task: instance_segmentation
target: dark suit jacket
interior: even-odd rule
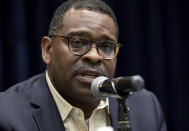
[[[46,80],[44,74],[40,74],[29,79],[12,87],[4,92],[0,93],[0,131],[57,131],[61,131],[65,130],[62,121],[55,103],[47,85]],[[162,111],[159,103],[155,96],[150,92],[144,89],[136,93],[133,93],[126,101],[130,109],[130,120],[132,128],[132,131],[166,131],[166,127]],[[112,124],[115,129],[117,129],[117,111],[116,102],[114,99],[110,99],[110,110],[112,118]]]

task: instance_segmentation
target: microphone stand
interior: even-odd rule
[[[123,97],[117,99],[118,103],[118,130],[116,131],[132,131],[130,123],[129,119],[130,121],[129,113],[129,109],[125,103],[126,98],[129,96],[129,93]]]

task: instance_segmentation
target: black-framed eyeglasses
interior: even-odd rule
[[[90,39],[86,37],[72,36],[53,35],[50,35],[50,37],[56,36],[66,38],[68,41],[68,47],[70,52],[76,55],[83,55],[87,53],[91,48],[91,46],[94,42],[95,43],[97,47],[97,51],[99,55],[105,59],[112,59],[117,56],[117,55],[119,51],[119,47],[122,45],[118,43],[117,42],[112,40],[100,41],[96,41],[90,40]]]

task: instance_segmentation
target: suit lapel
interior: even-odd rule
[[[31,103],[32,107],[33,117],[40,131],[50,131],[54,130],[57,131],[63,131],[65,130],[59,113],[57,107],[49,90],[47,83],[46,84],[45,73],[33,86],[32,90]]]

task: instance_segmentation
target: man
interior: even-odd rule
[[[49,35],[42,38],[41,49],[42,47],[42,57],[47,66],[47,69],[45,73],[35,76],[27,80],[12,87],[8,90],[0,94],[0,130],[33,131],[58,131],[62,130],[71,131],[95,131],[98,127],[107,126],[113,126],[116,131],[117,127],[117,115],[115,101],[110,99],[99,100],[92,95],[90,88],[91,83],[97,76],[105,76],[109,78],[113,78],[116,66],[116,62],[120,44],[117,43],[118,39],[118,27],[116,19],[111,9],[103,2],[99,0],[69,0],[61,5],[56,11],[50,24]],[[127,102],[130,109],[131,125],[133,131],[166,131],[166,127],[161,108],[155,96],[144,89],[136,93],[133,93],[129,98]]]

